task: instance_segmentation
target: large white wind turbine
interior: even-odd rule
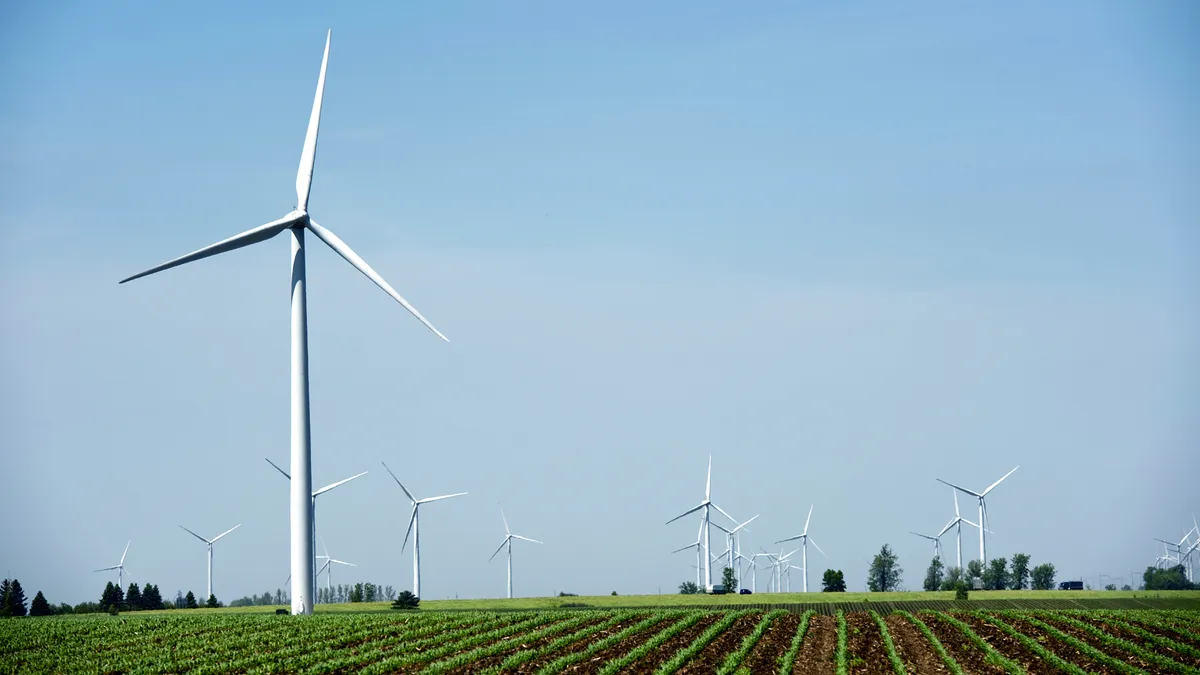
[[[979,507],[980,551],[980,563],[986,565],[985,533],[990,524],[988,520],[985,499],[986,495],[990,492],[1004,480],[1019,468],[1019,465],[981,492],[975,492],[950,483],[939,478],[937,480],[958,490],[977,498]]]
[[[181,528],[207,544],[207,557],[208,573],[207,577],[208,591],[205,600],[213,595],[212,575],[213,555],[213,545],[221,538],[240,527],[239,524],[209,540],[180,525]]]
[[[807,544],[811,541],[817,549],[824,557],[828,557],[815,541],[812,541],[808,533],[813,508],[810,504],[810,510],[805,523],[805,528],[801,534],[774,543],[781,543],[798,540],[803,540],[801,549],[802,553],[803,583],[803,592],[808,593],[807,554]]]
[[[174,259],[122,280],[123,283],[167,269],[267,240],[286,231],[290,233],[291,245],[290,321],[291,333],[291,454],[290,458],[292,481],[290,499],[292,614],[312,614],[315,588],[312,510],[311,446],[306,295],[306,255],[304,233],[310,231],[394,299],[443,340],[448,340],[359,256],[336,235],[311,219],[308,209],[331,36],[331,30],[327,38],[318,81],[296,179],[297,204],[293,210],[281,218]]]
[[[99,569],[93,571],[95,572],[116,570],[118,573],[118,588],[122,587],[123,581],[124,563],[131,540],[126,543],[127,544],[127,545],[122,555],[118,565]]]
[[[963,523],[973,526],[978,527],[978,525],[962,517],[959,510],[959,506],[957,500],[957,491],[952,488],[952,494],[954,499],[955,511],[955,518],[948,523],[938,535],[939,539],[952,527],[956,527],[957,568],[962,569],[962,551],[961,528]]]
[[[668,524],[697,511],[702,511],[704,523],[702,527],[705,554],[704,559],[704,569],[705,591],[711,593],[713,585],[711,564],[710,529],[711,520],[710,515],[710,507],[714,508],[735,523],[737,521],[711,501],[711,453],[709,457],[708,472],[706,482],[705,498],[700,504],[666,522]]]
[[[507,546],[507,597],[512,599],[512,539],[518,539],[539,544],[543,544],[543,542],[512,533],[510,529],[503,511],[501,507],[501,512],[506,532],[506,537],[502,543],[489,559],[489,562],[503,549]]]
[[[312,536],[316,541],[316,525],[315,510],[317,497],[338,487],[369,472],[365,471],[360,473],[335,482],[313,491],[311,497],[310,520],[312,527]],[[263,458],[281,474],[290,481],[291,476],[268,458]],[[316,569],[315,560],[321,556],[315,556],[315,547],[314,550],[314,564],[312,567],[314,577],[313,581],[314,593],[316,578],[320,572]]]
[[[414,542],[413,574],[414,578],[413,587],[413,593],[419,598],[421,593],[420,586],[420,572],[419,568],[420,550],[419,527],[419,508],[421,504],[427,503],[467,494],[467,492],[457,493],[422,499],[416,499],[402,484],[386,464],[381,462],[412,503],[412,510],[408,527],[401,551],[403,553],[410,533]]]

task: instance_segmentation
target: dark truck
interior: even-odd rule
[[[1082,581],[1064,581],[1059,583],[1059,590],[1084,590],[1084,585]]]

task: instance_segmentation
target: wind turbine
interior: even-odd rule
[[[957,500],[957,491],[952,488],[952,493],[954,500],[956,516],[943,529],[938,535],[939,539],[952,527],[956,526],[957,567],[962,570],[962,553],[961,528],[962,522],[972,526],[979,527],[978,525],[960,516],[958,501]]]
[[[94,572],[117,570],[118,572],[118,588],[122,587],[123,581],[123,573],[124,569],[123,565],[131,540],[126,543],[127,544],[127,545],[121,557],[121,559],[118,565],[94,570]]]
[[[978,498],[979,510],[980,548],[980,563],[986,565],[985,546],[985,532],[989,525],[986,508],[985,497],[989,493],[1004,480],[1019,468],[1019,465],[981,492],[971,491],[938,478],[937,480],[958,490]]]
[[[403,553],[410,533],[412,534],[414,543],[413,566],[414,572],[413,593],[419,598],[421,593],[419,563],[420,552],[419,535],[419,506],[422,504],[467,494],[467,492],[457,493],[417,500],[406,488],[382,461],[381,463],[401,488],[412,503],[412,510],[408,527],[401,551]]]
[[[702,535],[705,521],[701,519],[696,542],[672,551],[671,553],[677,553],[691,548],[695,548],[696,556],[696,563],[695,567],[697,576],[696,581],[697,587],[700,587],[702,582],[701,575],[701,563],[700,559],[702,543]]]
[[[207,552],[208,574],[207,578],[208,588],[206,599],[213,596],[212,585],[213,546],[221,538],[240,527],[239,524],[209,540],[180,525],[181,528],[207,544]]]
[[[928,535],[910,531],[910,533],[922,538],[933,541],[935,558],[941,559],[941,552],[940,535],[936,536]]]
[[[316,557],[325,559],[325,563],[317,572],[318,576],[324,570],[327,574],[327,590],[331,595],[332,587],[332,570],[331,563],[341,564],[346,566],[357,567],[355,564],[331,558],[328,553],[329,552],[322,537],[321,542],[325,555]]]
[[[793,537],[775,542],[776,543],[784,543],[789,541],[802,540],[802,567],[804,571],[803,578],[803,592],[808,593],[807,556],[807,544],[811,539],[808,533],[813,508],[810,504],[810,510],[805,523],[805,527],[802,533]],[[824,557],[829,558],[820,548],[815,541],[811,541],[817,549]]]
[[[339,486],[364,475],[369,472],[365,471],[360,473],[325,486],[312,492],[311,498],[310,519],[312,526],[312,536],[315,542],[316,535],[315,512],[316,498],[321,495]],[[281,474],[290,481],[291,476],[268,458],[263,458]],[[315,556],[315,547],[314,549],[314,565],[310,568],[314,570],[313,577],[313,587],[315,593],[316,583],[316,579],[320,571],[316,571],[315,560],[321,556]]]
[[[714,508],[732,521],[738,522],[722,509],[711,501],[711,453],[709,457],[708,472],[706,482],[705,499],[697,506],[667,521],[668,524],[697,511],[702,511],[703,517],[703,523],[702,528],[705,552],[704,561],[704,577],[706,581],[705,591],[712,593],[712,573],[710,561],[711,554],[709,525],[711,524],[710,507]]]
[[[543,542],[512,533],[503,512],[501,507],[501,512],[506,532],[506,537],[502,543],[489,559],[489,562],[503,549],[507,546],[507,598],[512,599],[512,559],[511,552],[513,539],[518,539],[540,544],[545,544]]]
[[[443,340],[449,341],[359,256],[335,234],[311,219],[308,211],[331,35],[331,30],[327,38],[315,95],[296,178],[297,206],[284,217],[184,255],[122,280],[123,283],[174,267],[267,240],[286,231],[290,232],[291,247],[290,321],[291,335],[290,457],[292,480],[290,499],[291,544],[290,549],[292,589],[291,615],[312,614],[315,590],[312,508],[311,445],[306,294],[306,255],[304,233],[310,231],[394,299]]]

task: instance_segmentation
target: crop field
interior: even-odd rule
[[[284,616],[226,613],[59,617],[0,621],[0,671],[7,673],[340,673],[520,673],[546,675],[561,673],[864,673],[868,674],[939,673],[1200,673],[1200,612],[1185,610],[976,610],[819,613],[754,609],[666,609],[348,613],[329,613],[301,619]]]

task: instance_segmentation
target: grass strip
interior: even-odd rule
[[[711,616],[713,612],[699,612],[683,619],[657,634],[647,642],[643,643],[622,657],[608,662],[598,671],[598,675],[611,675],[642,658],[652,650],[699,622],[704,617]]]
[[[1002,655],[991,645],[974,632],[968,624],[943,612],[936,612],[935,615],[959,629],[973,643],[984,652],[986,661],[1002,668],[1013,675],[1021,675],[1025,672],[1023,667],[1014,661]]]
[[[566,655],[548,664],[537,671],[537,675],[554,675],[575,664],[591,658],[596,654],[617,644],[629,637],[654,626],[664,620],[677,618],[683,615],[680,623],[692,620],[692,614],[686,614],[682,611],[661,611],[653,614],[649,617],[617,633],[589,645],[586,649]],[[701,616],[703,612],[694,612],[695,619],[690,622],[694,623]]]
[[[910,621],[928,640],[939,655],[949,671],[954,675],[964,675],[962,668],[950,655],[941,642],[928,626],[920,619],[911,613],[906,611],[896,612]]]
[[[773,610],[766,614],[749,635],[745,638],[737,651],[729,655],[718,670],[718,675],[731,675],[736,672],[741,664],[761,639],[770,625],[776,618],[788,614],[788,610]]]
[[[789,648],[780,661],[778,672],[779,675],[790,675],[794,669],[794,664],[808,630],[811,619],[815,614],[815,611],[810,609],[804,613],[800,624]]]
[[[896,675],[908,675],[905,666],[896,651],[894,643],[886,626],[881,616],[874,610],[868,611],[876,623],[880,631],[885,644],[889,660]]]
[[[655,675],[672,675],[681,667],[711,643],[721,633],[729,628],[734,622],[742,617],[758,611],[753,609],[729,612],[719,621],[711,626],[684,649],[679,651],[670,659],[664,663],[655,671]]]

